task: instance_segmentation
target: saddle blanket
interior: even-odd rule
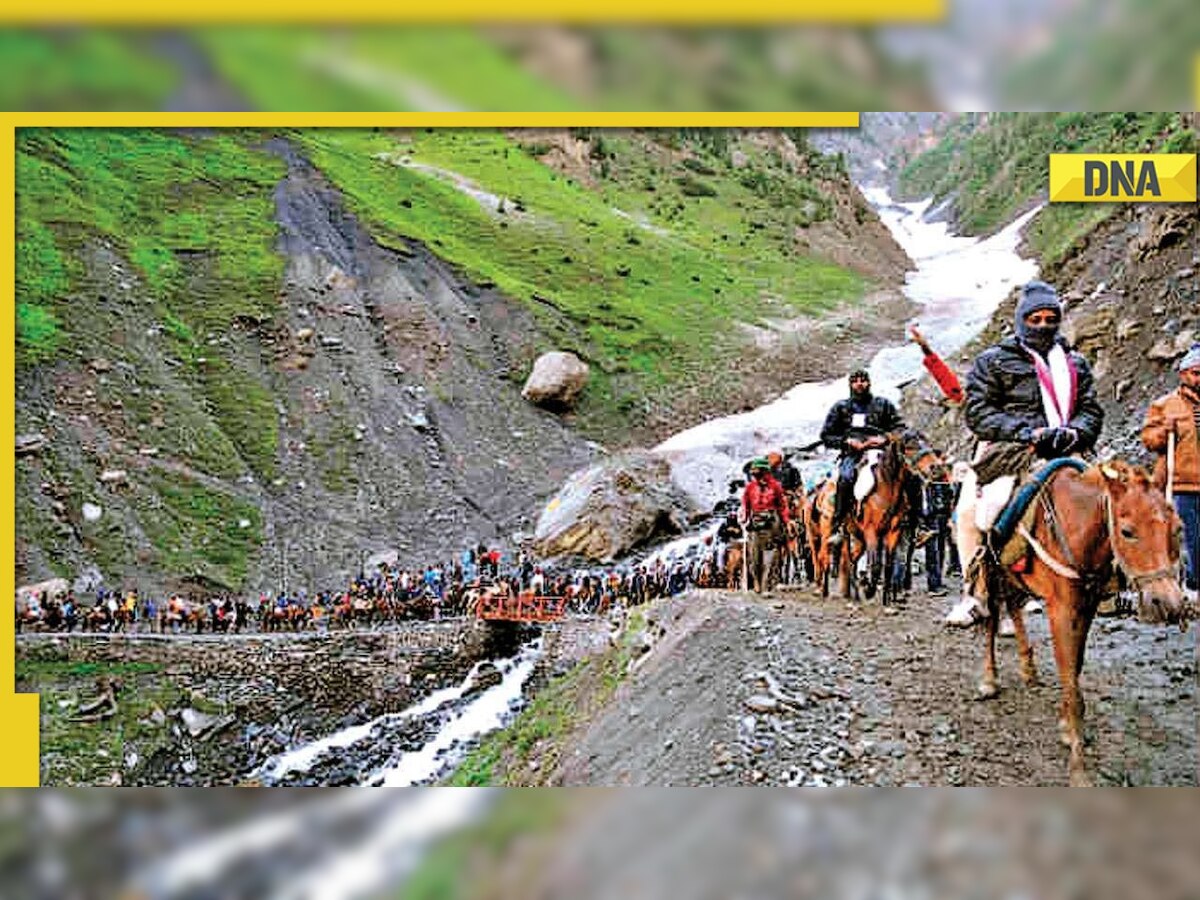
[[[882,451],[878,449],[871,449],[864,454],[864,462],[862,463],[855,481],[854,494],[856,502],[861,503],[871,492],[876,482],[874,470],[882,455]]]

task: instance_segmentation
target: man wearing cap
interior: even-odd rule
[[[1073,350],[1059,332],[1063,310],[1055,289],[1045,282],[1033,281],[1023,286],[1015,314],[1015,335],[985,350],[975,362],[965,381],[965,414],[967,426],[979,442],[972,466],[977,473],[988,470],[988,461],[1008,457],[1027,472],[1035,459],[1056,459],[1090,451],[1099,439],[1104,414],[1095,394],[1092,372],[1085,359]],[[983,612],[980,594],[967,573],[978,574],[984,536],[976,524],[977,489],[995,478],[967,473],[956,512],[956,538],[964,572],[964,597],[945,619],[947,624],[966,625]],[[1005,476],[1015,479],[1020,471],[1004,471]]]
[[[850,397],[836,402],[828,413],[819,438],[827,447],[841,451],[838,462],[838,483],[830,545],[839,546],[843,538],[842,526],[854,502],[854,487],[859,462],[865,450],[885,446],[887,433],[903,430],[905,426],[894,404],[885,398],[874,396],[870,389],[870,377],[866,370],[858,369],[849,375]]]
[[[1185,587],[1196,596],[1200,566],[1200,442],[1200,342],[1193,345],[1177,366],[1180,384],[1176,390],[1156,400],[1150,405],[1141,435],[1144,446],[1160,455],[1155,467],[1155,480],[1160,487],[1171,490],[1175,506],[1184,524]],[[1168,455],[1172,456],[1172,471],[1168,472]],[[1169,452],[1173,442],[1173,454]]]
[[[771,475],[769,463],[766,458],[755,458],[750,465],[751,479],[742,496],[742,520],[748,533],[748,548],[749,587],[760,593],[770,589],[769,581],[776,551],[783,539],[783,534],[789,523],[789,513],[784,490],[778,481]]]

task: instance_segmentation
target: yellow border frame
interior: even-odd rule
[[[714,24],[765,25],[793,22],[850,24],[934,22],[946,18],[948,0],[742,0],[734,4],[723,0],[608,0],[604,3],[566,2],[551,0],[510,0],[506,4],[488,0],[444,0],[437,4],[401,0],[347,0],[333,5],[322,0],[297,0],[265,10],[258,5],[237,0],[213,0],[197,4],[146,3],[142,0],[113,0],[107,3],[85,0],[7,0],[0,14],[0,23],[31,26],[77,24],[152,26],[218,23],[358,24],[387,22],[409,24],[515,22],[552,22],[576,24],[605,24],[622,23],[688,25]]]
[[[15,137],[17,128],[186,128],[416,127],[531,128],[594,127],[615,128],[654,127],[710,127],[733,128],[793,127],[856,128],[860,120],[857,112],[677,113],[632,112],[626,113],[569,112],[565,113],[245,113],[174,114],[170,113],[126,113],[0,114],[0,280],[9,313],[0,317],[0,431],[8,435],[0,468],[0,615],[0,786],[37,787],[40,773],[39,695],[15,693],[15,633],[14,606],[7,599],[15,596],[15,220]]]

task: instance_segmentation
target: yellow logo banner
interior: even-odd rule
[[[1050,154],[1049,202],[1197,202],[1197,158],[1195,154]]]
[[[193,4],[147,3],[143,0],[112,0],[103,4],[92,0],[9,0],[0,6],[0,22],[34,25],[69,24],[96,24],[155,25],[212,22],[340,23],[385,22],[405,23],[490,22],[643,23],[775,24],[786,22],[816,22],[850,24],[941,21],[946,16],[947,0],[741,0],[735,4],[722,0],[693,0],[687,4],[674,0],[609,0],[605,3],[570,3],[559,0],[512,0],[502,4],[491,0],[442,0],[438,3],[400,2],[393,0],[345,0],[336,4],[318,0],[293,0],[287,3],[246,3],[241,0],[214,0]]]

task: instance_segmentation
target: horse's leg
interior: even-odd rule
[[[861,600],[861,593],[857,574],[858,562],[862,555],[862,549],[856,554],[853,549],[854,538],[848,538],[843,544],[841,550],[841,559],[840,563],[842,574],[849,591],[849,598],[857,602]]]
[[[1017,602],[1009,603],[1009,614],[1014,626],[1014,633],[1017,641],[1020,677],[1027,687],[1037,686],[1038,682],[1037,672],[1033,657],[1033,648],[1029,638],[1024,619],[1022,606],[1018,597]]]
[[[1001,607],[1000,596],[1003,589],[1000,578],[988,572],[988,599],[987,614],[984,622],[985,636],[984,671],[978,686],[978,698],[985,700],[995,697],[999,693],[997,677],[995,646],[999,624]]]
[[[871,539],[864,535],[867,545],[867,557],[868,581],[865,596],[868,600],[872,599],[879,588],[882,566],[882,542],[880,538]],[[885,587],[885,595],[881,602],[885,605],[887,604],[886,589]]]
[[[984,700],[993,698],[999,693],[997,675],[995,644],[999,621],[999,613],[994,610],[989,612],[984,624],[985,628],[985,645],[983,674],[977,688],[978,698]]]
[[[1078,682],[1083,660],[1083,653],[1089,622],[1079,619],[1084,605],[1075,595],[1075,591],[1069,588],[1047,598],[1047,611],[1062,692],[1059,727],[1061,740],[1069,750],[1069,777],[1071,786],[1091,786],[1091,780],[1087,773],[1084,759],[1082,721],[1084,705]]]

